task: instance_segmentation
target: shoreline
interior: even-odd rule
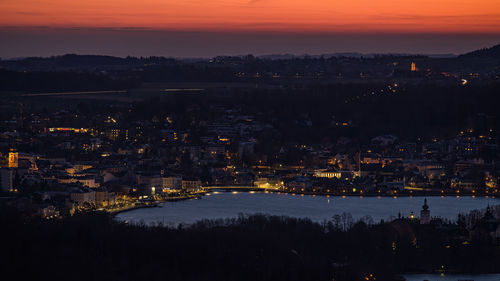
[[[324,192],[302,191],[293,191],[272,189],[252,188],[216,187],[211,187],[210,190],[200,193],[204,195],[215,191],[222,192],[243,192],[278,193],[297,195],[311,195],[315,196],[338,197],[409,197],[458,197],[469,196],[474,198],[479,197],[483,197],[495,199],[500,198],[500,193],[488,194],[490,193],[477,193],[469,192],[465,193],[463,192],[459,193],[453,192],[400,192],[391,194],[374,192],[366,193],[362,192],[356,193],[344,192],[346,193],[332,192]]]
[[[191,194],[186,196],[168,197],[158,200],[149,205],[138,205],[128,208],[115,211],[109,212],[113,217],[121,213],[122,213],[139,209],[161,207],[159,204],[170,202],[174,202],[195,199],[201,199],[205,196],[211,196],[211,193],[217,192],[224,193],[241,193],[282,194],[296,196],[310,196],[314,197],[319,196],[328,198],[332,197],[343,198],[351,197],[364,198],[364,197],[371,198],[375,197],[378,198],[392,198],[396,199],[399,197],[407,198],[418,197],[420,198],[425,197],[438,197],[442,198],[451,197],[458,198],[462,197],[483,198],[500,199],[500,197],[490,195],[462,194],[458,195],[449,193],[441,194],[442,193],[424,194],[419,193],[415,194],[403,193],[395,195],[373,193],[363,194],[354,194],[350,193],[342,194],[322,193],[306,192],[292,192],[272,190],[252,189],[211,188],[213,190]]]
[[[137,209],[150,208],[160,207],[159,204],[169,202],[173,202],[186,200],[195,199],[199,199],[203,196],[199,194],[194,195],[181,196],[173,197],[167,197],[160,199],[154,201],[154,203],[148,204],[143,204],[131,206],[131,207],[118,210],[109,212],[112,216],[116,216],[118,214],[125,212],[132,211]]]

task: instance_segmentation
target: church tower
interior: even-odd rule
[[[424,199],[424,204],[420,213],[420,224],[429,224],[430,222],[430,215],[429,206],[427,205],[427,201],[428,200]]]
[[[416,66],[415,62],[412,61],[411,64],[411,71],[414,72],[416,71]]]
[[[18,152],[13,149],[10,149],[10,152],[8,154],[8,167],[11,168],[18,168],[18,156],[19,158]]]

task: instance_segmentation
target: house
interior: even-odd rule
[[[40,212],[41,217],[47,219],[52,218],[56,218],[60,216],[60,213],[55,206],[51,205],[47,205],[47,206],[40,208],[39,212]]]
[[[77,206],[82,206],[86,203],[90,204],[95,205],[96,201],[96,193],[94,190],[87,188],[81,187],[83,188],[74,188],[70,193],[70,200],[74,202]]]
[[[288,181],[285,182],[285,186],[288,190],[306,191],[310,190],[312,186],[312,183],[310,179],[306,177],[294,177],[292,180]]]
[[[167,177],[163,177],[162,180],[162,187],[164,190],[168,190],[181,189],[182,187],[182,177],[178,176],[171,176]]]
[[[103,207],[105,207],[113,205],[116,203],[116,196],[114,192],[109,192],[107,189],[103,188],[99,188],[95,190],[95,200],[96,206]]]
[[[259,187],[257,188],[274,189],[278,189],[282,187],[284,183],[280,177],[270,176],[266,176],[268,177],[261,177],[257,178],[254,182],[254,186]]]
[[[191,193],[198,192],[202,191],[201,181],[197,179],[183,179],[181,183],[182,189],[183,190],[188,193]]]
[[[342,175],[341,172],[333,169],[329,169],[327,170],[317,170],[314,174],[315,177],[326,178],[341,178]]]

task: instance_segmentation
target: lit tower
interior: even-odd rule
[[[428,200],[424,199],[424,204],[420,213],[420,224],[429,224],[430,222],[430,215],[429,206],[427,205],[427,201]]]
[[[18,152],[15,152],[12,148],[8,155],[8,167],[11,168],[18,168]]]
[[[415,62],[412,61],[411,64],[411,71],[414,72],[416,71],[416,66]]]

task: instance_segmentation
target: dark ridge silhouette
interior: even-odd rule
[[[30,57],[12,60],[0,60],[0,68],[20,70],[24,68],[43,70],[64,69],[101,68],[117,67],[126,68],[153,65],[168,65],[178,63],[205,63],[209,59],[203,59],[187,60],[170,58],[153,56],[149,57],[133,57],[129,56],[125,58],[101,55],[88,55],[66,54],[65,55],[46,57]],[[366,60],[365,63],[369,63],[370,59],[377,62],[381,59],[416,59],[426,61],[438,61],[442,63],[444,58],[450,59],[454,56],[444,55],[446,56],[433,55],[429,56],[425,55],[391,54],[369,54],[347,53],[340,53],[336,54],[310,55],[295,56],[293,55],[266,55],[255,57],[253,55],[237,56],[221,56],[214,58],[214,61],[223,62],[240,62],[244,61],[248,62],[263,61],[286,61],[309,60],[341,59]],[[458,58],[500,58],[500,44],[490,48],[486,48],[459,55]]]
[[[485,48],[477,50],[464,54],[460,55],[459,58],[495,58],[500,59],[500,44],[489,48]]]
[[[159,64],[166,65],[173,63],[176,60],[169,58],[151,56],[153,57],[129,57],[123,58],[111,56],[95,55],[88,55],[66,54],[66,55],[47,57],[30,57],[19,60],[6,60],[0,61],[0,66],[9,69],[13,69],[22,70],[23,68],[43,70],[48,71],[65,69],[70,70],[74,69],[97,68],[106,68],[129,67]]]
[[[96,73],[84,73],[64,72],[60,71],[54,72],[21,72],[5,70],[0,69],[0,90],[5,91],[19,91],[42,92],[78,91],[97,90],[116,90],[136,87],[140,85],[134,78],[127,78],[113,77]]]

